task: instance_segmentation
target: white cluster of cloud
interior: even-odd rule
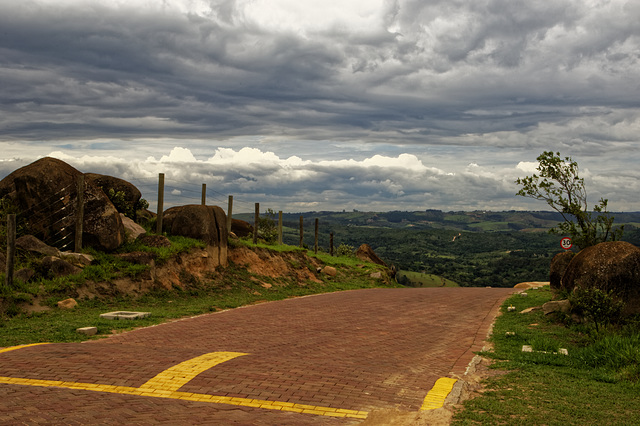
[[[47,154],[67,162],[82,171],[101,173],[120,177],[133,183],[140,188],[145,198],[154,206],[157,199],[158,174],[164,174],[167,197],[164,206],[200,203],[202,183],[207,185],[208,203],[226,207],[228,194],[234,196],[237,212],[252,212],[254,203],[259,202],[264,208],[293,212],[320,210],[366,210],[373,211],[438,209],[449,210],[504,210],[521,209],[544,210],[546,204],[516,197],[516,179],[536,172],[537,163],[512,161],[500,166],[486,165],[481,157],[475,157],[481,164],[470,162],[460,168],[455,161],[442,161],[439,155],[419,157],[415,154],[405,153],[393,156],[375,154],[361,159],[303,160],[297,156],[281,157],[273,152],[245,147],[237,150],[230,148],[216,148],[207,155],[197,158],[188,148],[174,147],[165,155],[137,159],[88,154],[76,157],[57,150]],[[633,198],[640,188],[640,179],[627,179],[625,188],[611,185],[619,176],[610,179],[592,175],[588,168],[581,173],[587,180],[588,187],[596,191],[591,193],[594,203],[602,195],[601,190],[612,191],[616,196],[612,201],[611,208],[621,207],[620,201],[634,205]],[[9,165],[0,163],[0,171]],[[450,158],[454,153],[447,153],[443,158]],[[24,164],[8,164],[14,168]]]
[[[1,170],[56,151],[73,162],[146,178],[163,167],[185,178],[196,171],[252,198],[290,191],[286,202],[329,209],[450,208],[546,208],[514,197],[513,181],[544,150],[556,150],[586,163],[595,194],[605,196],[621,210],[640,209],[635,197],[640,119],[640,3],[629,0],[458,0],[360,0],[319,2],[307,0],[32,0],[16,2],[0,0],[0,138],[3,149]]]

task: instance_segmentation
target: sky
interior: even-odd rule
[[[252,212],[254,205],[286,212],[424,210],[548,210],[546,203],[517,196],[516,178],[534,174],[538,155],[551,149],[578,162],[592,205],[607,197],[611,211],[640,211],[640,2],[633,0],[323,0],[0,0],[0,178],[44,156],[58,157],[81,171],[117,176],[136,184],[153,206],[159,173],[165,174],[165,206],[199,202],[202,183],[207,185],[207,203],[226,206],[228,195],[234,195],[235,210]]]

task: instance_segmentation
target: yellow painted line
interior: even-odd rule
[[[175,392],[146,388],[147,389],[121,386],[58,381],[54,380],[42,380],[6,377],[0,377],[0,384],[6,384],[45,387],[52,387],[110,393],[143,396],[149,397],[226,404],[230,405],[251,407],[283,411],[314,414],[326,416],[343,417],[365,419],[369,413],[364,411],[341,409],[326,407],[295,404],[284,402],[222,396],[173,391]]]
[[[442,407],[447,396],[448,396],[457,380],[450,378],[444,377],[437,380],[432,389],[430,390],[425,398],[421,407],[421,410],[431,410],[436,409]]]
[[[160,373],[141,386],[140,389],[155,389],[167,391],[176,391],[194,378],[199,374],[219,364],[243,355],[249,355],[245,353],[233,352],[211,352],[186,361],[176,365]]]
[[[192,401],[233,405],[300,413],[305,413],[326,416],[366,419],[368,415],[367,411],[352,410],[292,403],[288,402],[274,401],[191,393],[177,391],[181,387],[203,371],[228,360],[247,354],[235,352],[213,352],[186,361],[161,372],[138,388],[133,387],[61,381],[5,377],[0,377],[0,384],[18,385],[44,387],[52,387],[110,393]]]
[[[33,344],[28,344],[20,345],[9,347],[2,349],[0,349],[0,353],[7,352],[24,348],[33,346],[49,344],[47,343],[35,343]]]

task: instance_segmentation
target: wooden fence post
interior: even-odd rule
[[[202,186],[202,190],[201,205],[206,205],[206,183],[203,183]]]
[[[330,256],[334,256],[334,236],[332,231],[330,234]]]
[[[14,264],[15,253],[16,233],[16,214],[8,214],[7,217],[7,227],[6,231],[7,245],[6,263],[5,286],[7,289],[11,289],[13,286]]]
[[[258,229],[259,223],[259,211],[260,211],[259,207],[259,203],[255,203],[255,210],[254,225],[253,240],[253,244],[257,244]]]
[[[279,210],[278,217],[278,244],[281,245],[283,244],[283,212]]]
[[[315,238],[314,249],[314,253],[317,254],[318,250],[318,244],[319,226],[319,220],[317,217],[315,220]]]
[[[232,227],[232,214],[233,200],[233,196],[229,194],[228,199],[228,205],[227,220],[226,227],[227,225],[227,230],[230,234]]]
[[[84,174],[78,175],[77,184],[77,199],[75,229],[75,242],[74,251],[77,253],[82,252],[83,223],[84,219],[84,202],[85,180]]]
[[[300,232],[299,247],[302,248],[304,247],[303,241],[304,233],[303,220],[303,216],[301,215],[299,219],[300,228]]]
[[[164,193],[164,173],[159,173],[158,188],[158,198],[157,213],[156,234],[162,234],[163,207]]]

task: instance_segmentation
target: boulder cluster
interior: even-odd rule
[[[82,216],[82,246],[106,252],[113,252],[129,239],[144,238],[151,244],[162,245],[169,243],[163,236],[146,235],[146,230],[136,221],[156,217],[149,211],[136,211],[135,207],[140,205],[142,193],[132,184],[119,178],[92,173],[83,173],[59,159],[45,157],[15,171],[0,181],[0,197],[6,210],[16,212],[20,238],[16,243],[16,248],[43,256],[41,263],[50,275],[67,275],[76,272],[91,260],[88,256],[73,254],[77,218]],[[218,265],[225,265],[227,261],[227,242],[226,213],[220,208],[215,206],[192,205],[170,208],[163,213],[163,231],[171,235],[179,235],[203,240],[216,257]],[[19,278],[26,282],[34,271],[18,271]],[[0,258],[0,269],[4,268],[6,260]],[[113,194],[118,194],[118,202],[113,200]],[[83,202],[80,210],[79,195]],[[79,188],[84,188],[80,195]]]

